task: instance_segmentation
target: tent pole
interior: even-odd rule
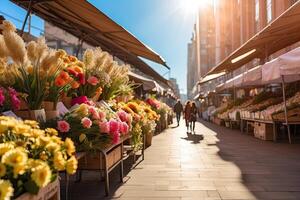
[[[282,82],[282,89],[283,95],[284,105],[285,121],[287,127],[288,133],[288,137],[290,145],[292,143],[291,138],[290,127],[288,123],[287,108],[286,101],[285,86],[284,80],[284,76],[283,75],[281,76]]]
[[[32,4],[33,4],[33,0],[30,0],[29,5],[27,11],[27,13],[24,20],[21,31],[21,37],[23,37],[23,35],[25,28],[27,20],[31,12]],[[29,25],[30,27],[30,24]]]

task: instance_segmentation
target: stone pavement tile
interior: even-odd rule
[[[222,200],[225,199],[223,200],[234,199],[238,200],[245,199],[245,200],[252,199],[256,199],[255,194],[254,196],[251,192],[247,191],[219,191],[219,193],[221,197]]]
[[[256,199],[271,200],[299,200],[299,199],[296,195],[291,192],[254,192],[254,195],[258,198]]]

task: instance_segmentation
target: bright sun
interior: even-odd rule
[[[199,10],[197,9],[203,8],[214,1],[215,0],[180,0],[180,7],[183,13],[188,14],[194,14]]]

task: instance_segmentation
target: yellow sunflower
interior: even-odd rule
[[[1,156],[10,150],[14,149],[14,145],[9,143],[1,143],[0,146],[0,156]]]
[[[51,171],[48,165],[46,164],[42,164],[44,165],[40,165],[37,167],[32,169],[32,172],[31,177],[33,181],[37,184],[37,186],[41,188],[46,186],[50,183],[51,179]]]
[[[11,183],[7,180],[0,180],[0,200],[7,200],[11,199],[11,198],[13,195],[14,190]]]
[[[65,169],[66,162],[61,152],[57,151],[58,152],[55,152],[53,160],[54,166],[54,168],[60,171],[61,171]]]
[[[77,169],[78,163],[77,158],[76,160],[75,156],[73,156],[67,161],[66,166],[66,170],[68,174],[73,174],[75,173]]]
[[[28,157],[26,153],[22,150],[20,149],[22,148],[16,148],[18,149],[13,149],[5,153],[2,157],[1,162],[8,165],[12,166],[21,165],[25,165],[28,159]]]
[[[65,144],[67,153],[69,156],[73,155],[74,152],[75,154],[75,146],[73,142],[70,138],[66,138],[65,140]]]

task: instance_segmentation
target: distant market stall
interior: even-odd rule
[[[300,90],[298,89],[300,77],[300,70],[299,47],[268,62],[267,62],[246,71],[216,86],[215,91],[220,94],[229,93],[219,105],[215,105],[217,108],[212,112],[210,120],[220,125],[222,124],[228,127],[240,127],[243,132],[246,126],[247,133],[252,126],[255,137],[266,140],[277,140],[280,126],[286,127],[289,142],[292,143],[292,133],[291,126],[293,126],[294,134],[297,127],[300,123],[299,105],[300,99]],[[257,34],[217,66],[210,71],[206,77],[199,82],[199,84],[209,84],[209,82],[224,75],[232,72],[255,58],[260,58],[262,62],[267,59],[272,54],[281,49],[300,41],[300,37],[298,33],[300,26],[300,3],[298,2],[272,22],[267,27]],[[272,41],[277,41],[275,46]]]

